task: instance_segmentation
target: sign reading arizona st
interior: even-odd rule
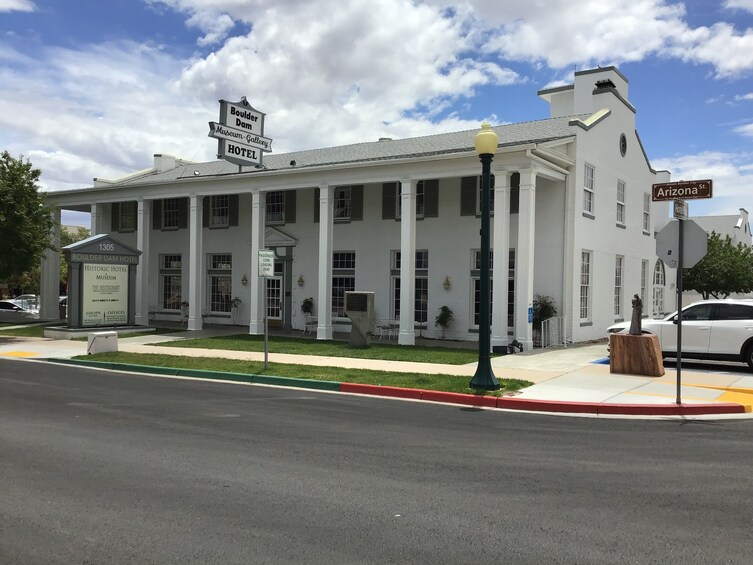
[[[218,157],[239,166],[260,165],[262,161],[262,151],[271,151],[272,140],[263,136],[265,115],[251,107],[246,98],[242,97],[239,102],[229,102],[225,100],[220,100],[220,122],[209,122],[210,129],[209,136],[218,139]]]
[[[652,202],[682,199],[686,200],[691,199],[703,199],[712,197],[712,180],[707,179],[703,180],[683,181],[665,183],[652,184]]]

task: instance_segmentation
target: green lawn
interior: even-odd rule
[[[270,336],[268,344],[270,353],[280,353],[384,360],[433,363],[460,365],[475,362],[479,356],[474,350],[439,347],[402,346],[374,343],[369,348],[361,349],[350,347],[346,342],[336,341],[323,341],[301,338]],[[264,350],[263,336],[240,334],[229,336],[222,336],[210,338],[181,340],[158,344],[162,346],[181,348],[201,348],[259,352]]]
[[[40,325],[11,329],[4,329],[0,328],[0,336],[17,337],[44,337],[44,331],[45,327]]]
[[[74,358],[79,360],[135,364],[141,365],[238,373],[262,375],[389,386],[472,394],[478,393],[468,387],[470,376],[433,375],[366,370],[270,363],[265,371],[262,362],[243,361],[214,358],[199,358],[154,354],[140,354],[120,352],[108,352]],[[512,379],[499,379],[501,387],[500,391],[484,393],[498,396],[509,391],[515,391],[531,385],[528,381]]]

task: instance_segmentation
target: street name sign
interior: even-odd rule
[[[264,137],[264,121],[265,115],[251,107],[245,96],[238,102],[231,102],[224,100],[220,100],[220,115],[219,122],[209,122],[210,129],[209,136],[218,140],[218,157],[232,163],[242,166],[261,166],[263,153],[271,150],[272,139]]]
[[[703,180],[681,181],[675,182],[652,184],[652,201],[656,202],[661,201],[699,199],[712,198],[712,193],[713,183],[711,179]]]

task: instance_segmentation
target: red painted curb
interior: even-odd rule
[[[593,403],[579,402],[565,402],[550,400],[542,400],[508,397],[497,397],[497,408],[517,410],[571,413],[598,414],[598,405]]]
[[[637,405],[633,404],[601,404],[597,405],[598,414],[625,415],[644,415],[649,416],[653,415],[657,416],[666,415],[711,415],[726,414],[745,413],[745,407],[739,404],[725,403],[715,403],[713,404],[671,404],[661,405],[641,404]]]
[[[444,402],[456,404],[461,404],[474,406],[497,407],[497,397],[487,396],[481,396],[458,393],[453,393],[447,392],[422,390],[421,399],[427,401]]]
[[[412,399],[419,400],[422,398],[422,391],[418,389],[373,385],[350,383],[341,383],[340,391],[344,392],[373,395]]]

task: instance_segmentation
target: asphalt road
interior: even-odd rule
[[[277,388],[168,379],[19,361],[0,362],[0,564],[83,563],[316,563],[339,564],[380,563],[684,563],[750,563],[753,552],[753,421],[631,421],[531,415]]]

